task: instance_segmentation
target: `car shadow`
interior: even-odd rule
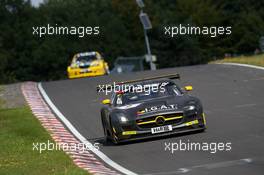
[[[178,138],[190,135],[205,133],[206,133],[206,129],[205,131],[199,130],[201,131],[192,131],[184,133],[177,133],[169,135],[163,136],[159,136],[150,138],[146,138],[133,140],[123,142],[116,144],[112,143],[111,141],[107,141],[104,137],[89,139],[89,141],[91,141],[99,143],[99,144],[107,147],[108,146],[121,146],[135,144],[141,143],[152,142],[159,140],[163,140],[171,138]]]

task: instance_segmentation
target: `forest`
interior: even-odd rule
[[[75,53],[87,51],[97,51],[103,54],[104,58],[112,67],[115,59],[119,56],[138,56],[145,55],[146,49],[143,30],[139,18],[140,9],[137,5],[135,0],[46,0],[38,7],[33,7],[29,0],[0,0],[0,84],[17,82],[22,81],[46,81],[64,79],[66,78],[66,68]],[[144,12],[148,14],[152,24],[152,29],[148,30],[148,34],[152,53],[157,56],[157,64],[158,68],[162,68],[200,64],[205,64],[212,60],[224,58],[225,54],[234,55],[249,55],[254,54],[255,50],[259,48],[259,41],[261,36],[264,36],[264,1],[254,0],[174,0],[145,0]],[[174,37],[169,37],[164,34],[164,26],[178,26],[179,24],[192,26],[207,27],[215,26],[232,27],[232,33],[229,35],[220,35],[216,37],[212,37],[204,35],[178,35]],[[76,35],[47,35],[40,37],[37,35],[33,35],[33,27],[40,26],[47,26],[47,24],[55,26],[100,26],[100,35],[85,35],[83,38]]]

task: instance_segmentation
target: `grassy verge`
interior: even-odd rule
[[[34,174],[38,175],[57,174],[66,174],[87,175],[88,173],[74,165],[72,161],[69,156],[62,151],[45,151],[40,154],[39,152],[35,150],[33,152],[33,143],[42,142],[47,143],[48,140],[52,140],[47,131],[42,127],[37,119],[32,114],[28,107],[17,108],[11,109],[4,109],[0,107],[0,174],[10,175],[23,174]]]
[[[264,68],[264,54],[260,54],[262,55],[246,56],[244,56],[231,58],[227,58],[220,60],[218,60],[211,63],[238,63],[254,65],[259,66],[263,66]]]

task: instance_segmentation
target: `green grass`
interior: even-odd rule
[[[45,151],[40,154],[39,152],[35,150],[33,152],[33,143],[42,142],[47,143],[48,140],[52,141],[51,137],[46,130],[42,127],[37,119],[32,114],[28,107],[21,107],[23,108],[7,109],[0,109],[0,174],[7,175],[23,175],[21,174],[29,175],[48,175],[52,174],[59,175],[66,174],[83,175],[87,175],[88,173],[74,165],[72,161],[68,155],[62,151]]]
[[[231,58],[227,58],[220,60],[218,60],[211,63],[237,63],[248,64],[253,65],[260,66],[264,67],[264,54],[260,54],[262,55],[246,56],[244,56]]]

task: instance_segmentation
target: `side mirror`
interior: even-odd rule
[[[187,91],[192,91],[193,89],[193,87],[191,86],[185,86],[184,90],[185,89]]]
[[[103,104],[107,105],[111,103],[110,99],[105,99],[102,101],[102,105]]]

